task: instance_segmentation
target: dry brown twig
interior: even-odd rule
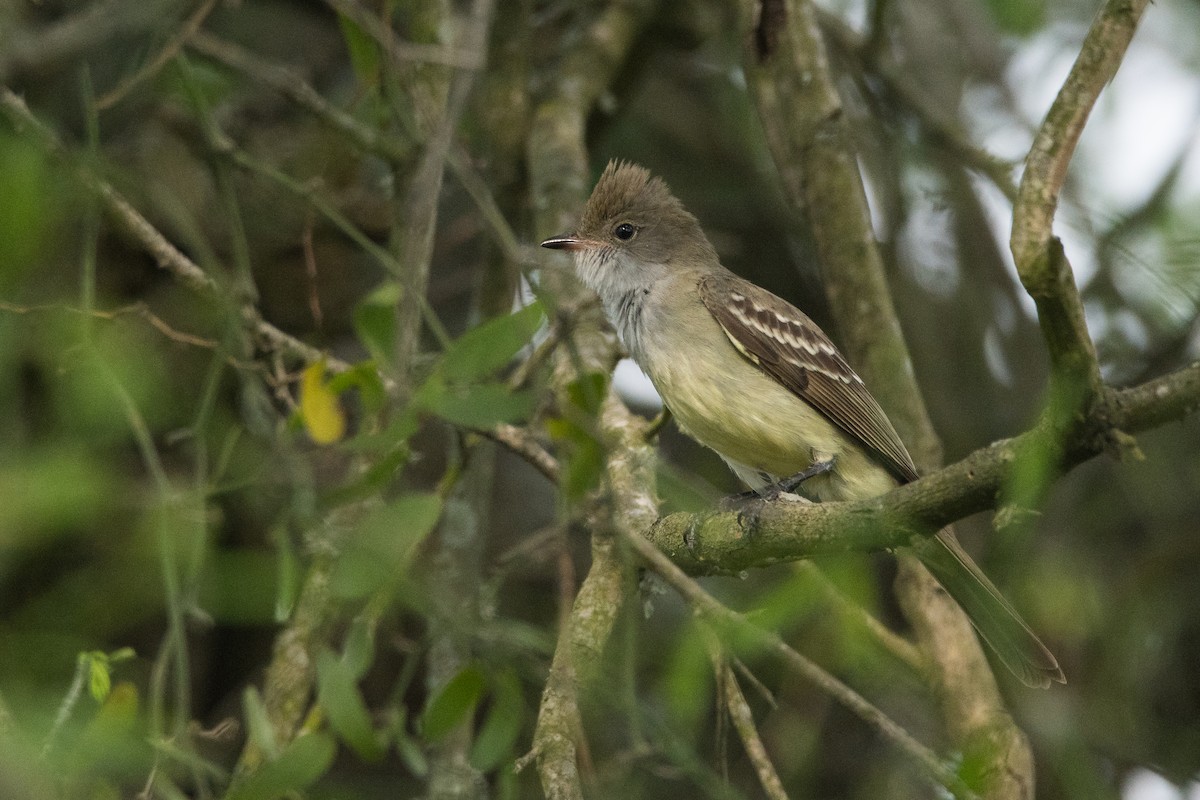
[[[710,629],[706,629],[704,636],[718,689],[718,696],[724,699],[725,710],[740,738],[767,797],[771,800],[787,800],[787,794],[756,727],[751,709],[741,689],[734,671],[716,636]]]

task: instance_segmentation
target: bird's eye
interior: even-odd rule
[[[623,241],[627,241],[633,238],[637,230],[635,226],[630,223],[621,223],[614,228],[613,232],[616,237]]]

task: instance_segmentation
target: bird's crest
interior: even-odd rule
[[[585,207],[580,226],[580,230],[589,231],[619,216],[627,216],[636,220],[651,211],[660,213],[667,208],[685,213],[681,203],[672,195],[662,178],[652,177],[648,170],[638,165],[624,161],[612,160],[608,164],[595,187]]]

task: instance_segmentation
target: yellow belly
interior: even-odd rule
[[[688,324],[652,332],[660,338],[649,352],[687,354],[677,358],[644,359],[642,365],[681,427],[690,436],[728,460],[775,480],[800,472],[816,461],[834,460],[834,470],[805,483],[805,492],[819,500],[857,499],[880,495],[897,485],[894,479],[851,437],[740,354],[699,303]],[[686,340],[678,333],[687,330]]]

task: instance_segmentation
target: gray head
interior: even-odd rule
[[[576,269],[582,281],[603,296],[644,287],[673,271],[686,267],[717,268],[718,259],[695,217],[686,211],[661,178],[652,177],[646,168],[625,162],[610,161],[589,198],[576,231],[544,241],[542,247],[572,251],[575,255]]]

